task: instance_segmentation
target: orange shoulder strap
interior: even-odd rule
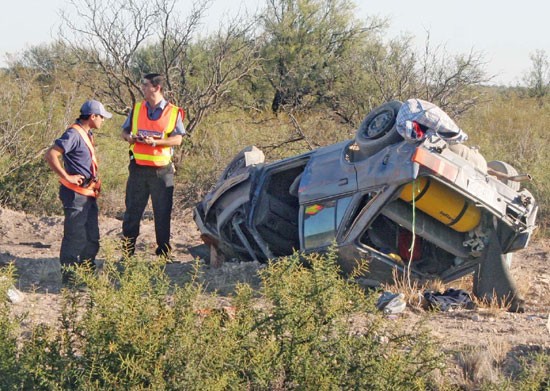
[[[97,169],[98,165],[95,153],[95,149],[93,145],[92,141],[89,135],[80,125],[75,123],[76,124],[71,125],[71,128],[75,129],[77,131],[84,141],[90,152],[92,160],[92,173],[95,177],[97,173]]]

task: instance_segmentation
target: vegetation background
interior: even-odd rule
[[[231,157],[247,145],[258,145],[271,160],[354,137],[355,129],[370,110],[385,101],[415,97],[434,102],[450,114],[470,136],[469,145],[478,145],[488,160],[505,160],[522,172],[530,173],[535,180],[527,185],[540,203],[540,225],[547,228],[550,179],[546,164],[549,158],[545,135],[550,123],[550,67],[547,52],[540,50],[532,54],[532,70],[524,76],[524,86],[506,88],[490,86],[491,78],[484,70],[483,52],[449,53],[427,41],[423,52],[414,52],[409,38],[385,39],[387,20],[377,19],[357,20],[354,15],[355,4],[349,0],[267,0],[261,14],[238,16],[208,34],[203,31],[201,23],[207,11],[208,1],[200,0],[182,16],[173,11],[176,0],[159,0],[156,7],[147,7],[145,1],[96,1],[74,0],[62,16],[63,22],[57,42],[31,48],[10,58],[8,66],[0,71],[2,111],[0,117],[0,205],[29,212],[60,213],[55,176],[42,161],[43,153],[74,119],[82,102],[90,98],[99,99],[116,114],[96,136],[105,191],[99,203],[103,214],[114,216],[122,214],[127,162],[127,146],[119,137],[120,127],[133,103],[141,98],[139,83],[142,74],[158,71],[167,75],[167,97],[186,110],[185,122],[188,134],[175,159],[178,170],[176,208],[184,208],[194,204],[209,188]]]

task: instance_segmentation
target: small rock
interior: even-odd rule
[[[549,332],[550,334],[550,315],[549,313],[547,323],[546,325]]]
[[[481,321],[481,318],[479,314],[474,314],[472,317],[472,321],[477,322]]]

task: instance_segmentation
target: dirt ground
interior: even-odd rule
[[[522,352],[537,351],[550,352],[550,273],[548,268],[550,253],[550,240],[533,240],[529,248],[514,255],[512,272],[526,300],[526,312],[517,314],[489,308],[481,308],[474,310],[459,310],[443,313],[428,313],[410,307],[394,318],[395,323],[413,324],[422,318],[427,318],[427,325],[434,337],[439,339],[447,351],[487,350],[493,358],[505,355],[512,351]],[[17,287],[22,294],[19,301],[11,304],[15,313],[27,312],[32,322],[55,322],[58,316],[61,281],[58,258],[62,231],[62,217],[37,217],[14,211],[0,208],[0,267],[14,261],[18,274]],[[167,265],[166,271],[171,278],[176,278],[191,271],[191,262],[195,256],[204,257],[198,232],[192,219],[191,210],[186,209],[173,219],[172,231],[175,263]],[[227,263],[217,270],[204,265],[203,279],[209,289],[217,290],[220,295],[229,297],[236,282],[246,282],[258,286],[256,272],[262,265],[252,262]],[[143,221],[138,252],[153,254],[154,233],[152,220],[147,219]],[[110,218],[100,218],[101,239],[115,239],[120,235],[121,221]]]

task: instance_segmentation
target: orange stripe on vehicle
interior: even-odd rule
[[[444,177],[452,181],[456,180],[458,173],[458,168],[451,164],[445,161],[437,155],[424,148],[419,147],[416,150],[411,160],[431,170],[440,176]]]

